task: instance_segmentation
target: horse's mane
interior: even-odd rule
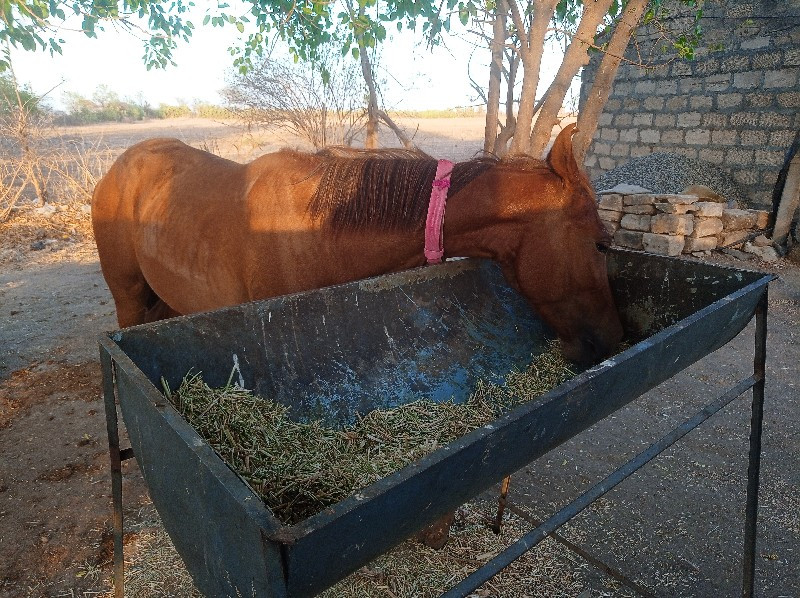
[[[347,148],[324,149],[317,154],[323,160],[321,165],[322,177],[318,188],[312,197],[309,208],[313,218],[327,218],[328,223],[336,229],[353,229],[410,230],[423,225],[427,211],[438,160],[418,150],[393,149],[383,150],[358,150]],[[478,176],[500,162],[497,157],[479,157],[454,165],[448,196],[452,197]]]

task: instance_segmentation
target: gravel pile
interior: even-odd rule
[[[595,188],[598,192],[624,183],[642,186],[657,193],[681,193],[688,185],[705,185],[726,198],[729,202],[736,201],[742,208],[749,203],[746,196],[731,176],[718,165],[692,159],[672,153],[658,152],[634,159],[597,177],[593,182]]]

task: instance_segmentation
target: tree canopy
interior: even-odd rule
[[[172,62],[172,51],[177,45],[178,40],[188,41],[194,25],[184,17],[194,2],[182,0],[0,0],[0,42],[30,51],[42,50],[61,54],[64,41],[60,36],[62,28],[76,28],[92,39],[108,23],[142,35],[146,40],[143,58],[148,68],[163,67]],[[0,56],[0,72],[8,68],[8,56]]]
[[[691,57],[700,32],[701,0],[688,0],[472,0],[266,0],[240,0],[233,7],[221,0],[208,9],[202,24],[218,27],[233,25],[246,37],[239,47],[231,48],[234,65],[244,74],[268,54],[276,38],[284,41],[295,61],[318,63],[324,80],[328,75],[322,56],[333,49],[359,60],[369,92],[369,122],[376,123],[378,111],[372,62],[366,55],[387,40],[390,28],[416,30],[433,46],[455,26],[473,26],[493,55],[486,87],[487,121],[485,149],[502,155],[506,150],[539,154],[546,144],[570,84],[582,66],[587,65],[591,51],[605,51],[611,56],[604,68],[602,84],[609,88],[633,32],[640,23],[654,22],[668,14],[671,6],[683,4],[694,9],[694,23],[669,41],[680,56]],[[29,50],[62,51],[59,30],[70,15],[86,36],[93,37],[109,23],[141,35],[145,42],[144,60],[148,67],[162,67],[172,62],[172,51],[180,40],[188,41],[194,28],[186,13],[194,4],[189,0],[0,0],[0,41]],[[555,36],[563,40],[564,58],[553,83],[537,101],[542,59],[546,40]],[[500,88],[504,80],[507,88],[505,123],[499,119]],[[9,64],[0,57],[0,72]],[[596,98],[607,98],[599,88]],[[589,111],[597,117],[597,105]]]

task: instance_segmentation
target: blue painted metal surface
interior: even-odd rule
[[[542,323],[533,317],[523,298],[506,285],[498,268],[491,263],[462,260],[444,265],[250,304],[191,317],[174,319],[116,334],[121,347],[155,383],[163,376],[174,389],[189,369],[201,370],[210,384],[224,385],[235,366],[244,386],[291,407],[297,419],[321,419],[332,425],[353,421],[357,411],[363,414],[379,407],[392,407],[424,397],[437,401],[465,401],[479,379],[501,382],[510,370],[524,368],[535,354],[544,350],[548,336]]]

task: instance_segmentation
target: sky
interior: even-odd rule
[[[225,75],[232,67],[233,59],[227,49],[238,42],[240,35],[234,26],[219,27],[201,26],[203,12],[191,19],[197,26],[188,44],[181,42],[173,57],[178,67],[147,70],[142,59],[142,42],[128,32],[118,31],[109,26],[93,40],[76,31],[62,30],[59,35],[65,40],[62,55],[50,56],[49,52],[12,50],[12,60],[17,77],[21,83],[28,83],[36,94],[48,93],[48,104],[62,109],[64,92],[74,92],[89,98],[99,85],[104,85],[124,99],[146,99],[151,105],[202,102],[223,103],[218,93],[225,85]],[[378,77],[385,80],[384,96],[388,109],[437,109],[470,105],[478,101],[468,82],[467,70],[473,45],[450,37],[447,48],[438,48],[433,52],[425,48],[418,38],[406,31],[401,34],[395,33],[384,47]],[[487,69],[488,53],[484,49],[473,61],[471,68],[474,77],[480,81],[489,77]]]

